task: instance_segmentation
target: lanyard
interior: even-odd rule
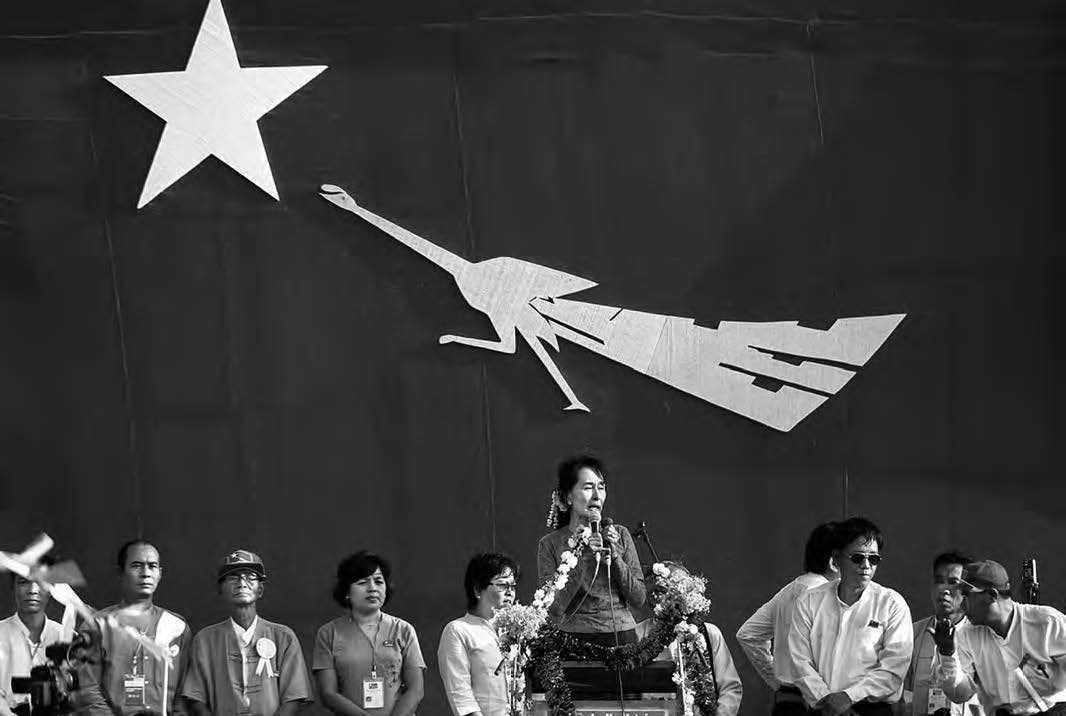
[[[371,678],[377,678],[376,665],[376,650],[378,637],[380,633],[381,626],[384,616],[379,614],[379,617],[374,634],[373,640],[368,636],[362,626],[357,624],[358,630],[371,645],[371,657],[372,661],[371,668]]]

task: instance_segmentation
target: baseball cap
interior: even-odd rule
[[[992,589],[1003,592],[1010,591],[1010,580],[1006,570],[1000,563],[990,560],[981,560],[966,564],[960,582],[963,586],[964,591],[981,591]]]
[[[251,572],[257,574],[261,579],[266,580],[266,573],[262,560],[259,555],[248,550],[238,549],[225,556],[221,561],[218,568],[218,581],[223,580],[227,575],[244,572]]]

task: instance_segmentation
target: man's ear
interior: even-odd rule
[[[993,588],[991,588],[986,591],[991,595],[993,601],[998,601],[1000,597],[999,591]]]

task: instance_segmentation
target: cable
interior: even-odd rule
[[[616,618],[613,600],[613,595],[611,587],[611,576],[612,550],[608,548],[606,557],[607,571],[606,577],[607,581],[608,599],[611,611],[612,627],[616,649],[620,646],[617,628]],[[624,690],[622,681],[620,668],[615,668],[619,692],[619,703],[621,712],[621,716],[625,716]]]

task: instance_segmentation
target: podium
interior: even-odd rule
[[[640,669],[618,672],[606,668],[603,662],[591,661],[562,661],[563,671],[570,689],[576,716],[624,716],[637,716],[679,716],[683,711],[679,691],[672,678],[675,668],[673,660],[654,661]],[[534,676],[531,680],[533,716],[552,716],[543,688]],[[619,673],[622,683],[620,704]]]

